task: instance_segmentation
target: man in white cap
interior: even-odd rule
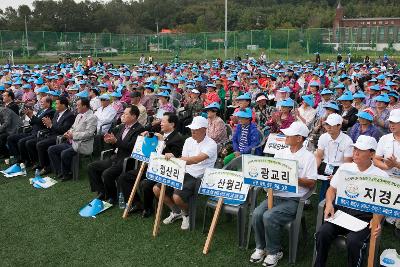
[[[378,144],[376,152],[374,159],[374,164],[379,168],[385,171],[389,175],[400,179],[400,109],[395,109],[390,112],[390,115],[388,119],[389,123],[389,128],[392,133],[384,135],[380,138]],[[396,221],[394,218],[389,217],[385,220],[392,224]]]
[[[170,224],[178,219],[182,219],[181,229],[185,230],[189,229],[188,203],[190,198],[194,193],[196,185],[196,179],[201,179],[204,173],[206,168],[213,168],[217,158],[217,144],[210,137],[206,136],[208,121],[204,117],[198,116],[193,118],[192,124],[186,126],[191,129],[192,136],[185,140],[182,152],[182,157],[179,159],[186,161],[186,171],[182,190],[177,190],[167,186],[164,202],[171,210],[170,215],[162,222],[165,224]],[[160,184],[158,184],[153,187],[153,191],[156,197],[159,198],[160,192]],[[175,156],[171,153],[166,153],[165,157],[169,159]]]
[[[333,113],[328,116],[325,122],[324,126],[327,132],[321,135],[318,141],[318,147],[315,153],[316,161],[317,159],[318,174],[326,176],[330,179],[337,170],[341,164],[352,161],[352,156],[353,150],[352,146],[353,142],[352,139],[341,131],[343,120],[342,116],[336,113]],[[322,186],[320,190],[320,200],[324,199],[326,191],[329,186],[329,180],[322,181]]]
[[[263,201],[253,212],[253,219],[252,223],[255,234],[256,248],[255,252],[251,255],[250,262],[261,262],[264,258],[263,266],[276,266],[278,262],[283,256],[282,248],[280,243],[281,229],[285,224],[294,220],[297,212],[299,198],[305,195],[310,189],[314,187],[317,177],[317,166],[315,156],[303,146],[303,144],[310,131],[305,124],[299,121],[295,121],[287,128],[282,130],[286,137],[285,143],[290,147],[279,151],[275,154],[275,158],[295,160],[298,162],[298,182],[299,186],[298,193],[282,192],[278,191],[274,192],[274,205],[272,209],[268,210],[267,200]]]
[[[331,180],[330,185],[326,194],[326,204],[324,214],[325,219],[332,217],[336,210],[341,210],[361,220],[368,222],[372,219],[372,214],[367,212],[359,211],[344,207],[334,205],[337,189],[339,185],[346,176],[346,173],[359,173],[363,175],[371,175],[383,177],[388,177],[387,173],[373,165],[372,161],[377,147],[377,142],[372,136],[360,135],[353,147],[353,163],[345,163],[341,165]],[[368,240],[370,233],[370,229],[366,228],[357,232],[353,232],[329,222],[325,222],[321,226],[316,234],[316,247],[317,255],[315,267],[326,266],[330,246],[338,235],[346,235],[346,242],[348,253],[347,262],[347,266],[362,266],[363,257],[365,253],[364,243]],[[379,228],[374,231],[374,234],[378,234]]]

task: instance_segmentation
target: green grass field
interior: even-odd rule
[[[161,266],[262,266],[248,263],[252,250],[239,249],[237,245],[236,220],[221,216],[209,254],[203,256],[202,251],[206,236],[201,231],[202,220],[205,197],[202,196],[198,207],[196,231],[180,231],[180,221],[170,225],[161,225],[160,234],[156,239],[152,237],[153,218],[143,219],[137,215],[132,215],[126,220],[121,219],[122,211],[115,207],[94,218],[81,218],[78,213],[79,209],[96,196],[90,192],[86,171],[82,170],[81,180],[59,183],[47,190],[34,189],[27,181],[34,174],[29,172],[28,177],[0,178],[0,231],[0,266]],[[299,248],[296,266],[311,266],[315,224],[317,195],[312,197],[314,209],[305,211],[308,230],[308,242],[300,239]],[[400,248],[400,242],[393,234],[393,227],[385,227],[382,242],[382,248]],[[346,252],[336,252],[333,248],[329,266],[345,266]],[[284,250],[284,257],[278,266],[289,266],[287,250]],[[288,238],[284,232],[283,243],[287,248]]]

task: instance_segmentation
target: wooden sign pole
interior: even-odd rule
[[[369,246],[368,263],[368,267],[374,267],[375,251],[376,243],[376,239],[372,234],[379,225],[383,217],[383,215],[381,215],[373,214],[373,217],[371,223],[371,234]]]
[[[268,191],[268,197],[267,195],[268,203],[268,210],[272,209],[273,207],[273,190],[272,188],[268,188],[267,193]]]
[[[159,197],[157,210],[155,220],[153,231],[153,237],[155,237],[158,235],[159,231],[161,217],[163,206],[164,199],[165,195],[166,186],[165,184],[161,184],[161,189]]]
[[[137,176],[133,187],[127,204],[122,217],[125,219],[129,216],[128,215],[130,209],[136,192],[139,186],[146,164],[147,163],[143,162],[142,161],[140,169]]]
[[[213,236],[214,235],[218,220],[223,204],[223,198],[219,198],[214,214],[210,228],[208,234],[204,247],[203,252],[203,254],[207,254],[211,245],[211,243]]]

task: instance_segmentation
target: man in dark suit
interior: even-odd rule
[[[164,134],[157,133],[155,134],[159,140],[165,142],[165,146],[162,153],[171,153],[177,158],[181,157],[182,150],[185,139],[183,137],[177,130],[179,118],[175,113],[165,112],[161,121],[161,132]],[[157,183],[151,180],[144,179],[146,170],[142,176],[143,180],[141,181],[141,185],[143,193],[143,202],[136,193],[130,212],[131,213],[139,212],[143,210],[142,217],[149,217],[154,212],[153,205],[154,194],[153,191],[153,186]],[[140,168],[129,171],[121,175],[118,179],[118,187],[123,194],[126,202],[128,201],[133,185],[137,177]],[[146,135],[149,133],[145,132],[142,134]]]
[[[130,105],[125,109],[121,119],[122,124],[115,129],[114,133],[108,133],[104,135],[104,141],[109,144],[113,145],[116,149],[116,152],[108,159],[96,161],[88,165],[88,173],[92,192],[98,192],[98,198],[102,200],[106,199],[111,203],[115,203],[117,199],[117,195],[116,180],[123,170],[123,165],[124,159],[130,156],[138,135],[143,132],[143,126],[137,121],[140,113],[139,109],[135,105]]]
[[[39,164],[33,167],[33,169],[41,168],[41,175],[49,174],[50,170],[50,164],[47,150],[51,146],[56,144],[57,136],[62,135],[70,129],[74,122],[75,118],[73,114],[68,108],[68,101],[66,97],[61,97],[56,100],[56,112],[52,120],[50,117],[43,117],[42,121],[46,128],[47,128],[43,134],[43,137],[39,137],[39,140],[34,139],[26,142],[26,147],[28,151],[30,158],[32,162],[37,162],[37,159],[39,159]]]
[[[7,157],[9,153],[9,151],[6,145],[8,136],[15,134],[18,130],[19,128],[22,124],[21,118],[10,109],[6,107],[0,107],[0,157]]]
[[[19,108],[18,104],[14,102],[15,98],[15,96],[12,90],[7,90],[1,95],[3,96],[3,100],[4,106],[12,110],[15,114],[19,115]]]
[[[9,136],[7,140],[8,147],[11,155],[15,157],[19,163],[25,162],[25,165],[28,167],[32,165],[29,159],[28,154],[26,147],[26,142],[29,140],[36,139],[38,131],[43,130],[46,128],[42,121],[43,117],[48,117],[52,119],[54,116],[55,110],[52,109],[52,101],[50,97],[42,97],[40,101],[41,110],[35,115],[33,113],[33,105],[26,105],[22,111],[30,120],[29,123],[32,128],[30,132],[19,133]]]

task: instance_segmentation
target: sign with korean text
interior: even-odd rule
[[[296,193],[298,193],[298,178],[297,161],[267,157],[248,155],[243,155],[242,160],[244,183],[265,188],[271,188],[275,190]]]
[[[242,203],[246,200],[248,192],[250,186],[248,184],[244,184],[243,174],[242,172],[232,171],[220,169],[207,168],[203,177],[201,185],[199,189],[199,194],[201,194],[216,197],[220,197],[234,201],[238,205]]]
[[[131,157],[137,160],[148,163],[150,158],[150,153],[152,152],[156,152],[160,155],[164,147],[164,141],[159,141],[156,136],[155,136],[151,138],[150,137],[138,136],[134,147],[132,152]]]
[[[400,218],[400,180],[392,177],[367,176],[360,174],[347,174],[345,171],[337,175],[341,175],[341,182],[337,188],[336,203],[338,205],[358,210],[386,216]]]
[[[172,158],[167,160],[164,155],[157,155],[155,152],[151,153],[149,164],[146,175],[148,179],[158,182],[177,189],[181,190],[183,186],[185,171],[186,162],[182,160],[176,158]]]
[[[288,147],[289,146],[285,144],[285,141],[286,137],[284,135],[280,134],[270,134],[268,138],[263,152],[269,154],[273,154],[273,155],[278,151],[284,149]]]

